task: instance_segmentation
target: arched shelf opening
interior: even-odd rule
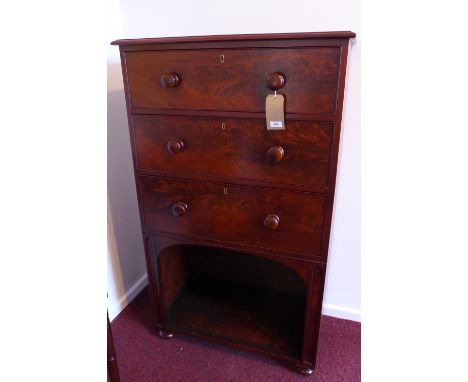
[[[166,328],[217,339],[226,342],[255,347],[266,352],[293,358],[299,357],[301,352],[306,302],[306,284],[302,277],[290,267],[270,259],[237,251],[211,247],[188,245],[175,245],[163,249],[158,257],[160,300],[163,316],[163,324]]]

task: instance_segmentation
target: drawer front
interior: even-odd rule
[[[333,124],[304,121],[287,121],[286,130],[276,131],[268,131],[265,126],[265,120],[253,119],[235,119],[133,115],[133,122],[137,163],[140,170],[153,170],[166,171],[181,174],[195,174],[227,177],[250,180],[275,182],[285,184],[293,184],[327,186],[329,174],[331,143]]]
[[[254,187],[229,185],[218,183],[140,176],[140,189],[146,230],[150,233],[163,232],[210,239],[308,255],[320,255],[326,200],[325,196],[311,193],[277,190]]]
[[[224,50],[220,49],[126,52],[126,62],[131,104],[133,108],[212,110],[255,112],[264,112],[266,94],[272,94],[267,78],[272,74],[278,72],[284,75],[285,81],[279,92],[285,95],[285,109],[287,113],[316,114],[334,114],[336,110],[337,91],[340,59],[340,48],[332,47],[313,47],[315,48],[273,49],[238,49]],[[270,77],[273,86],[280,86],[281,81],[274,77]]]

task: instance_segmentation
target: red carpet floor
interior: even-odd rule
[[[198,339],[176,334],[173,339],[167,340],[159,338],[151,327],[151,320],[149,315],[147,290],[145,289],[111,324],[119,368],[122,382],[176,382],[180,381],[201,382],[247,382],[306,381],[349,382],[360,381],[360,323],[322,316],[316,371],[313,376],[303,376],[278,361],[254,354],[232,349],[228,347],[205,342]]]

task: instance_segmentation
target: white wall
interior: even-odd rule
[[[241,0],[236,1],[208,0],[189,1],[185,0],[159,1],[141,0],[110,0],[109,41],[119,38],[131,38],[222,34],[298,32],[353,30],[358,36],[352,43],[350,49],[336,193],[324,302],[323,313],[349,319],[360,320],[360,4],[359,0],[315,0],[263,1]],[[139,231],[138,213],[125,111],[123,88],[117,47],[108,47],[108,84],[109,88],[108,115],[109,125],[108,154],[109,201],[117,250],[110,244],[109,262],[112,266],[109,275],[109,305],[114,307],[113,314],[144,285],[144,267],[142,241]]]
[[[144,257],[144,251],[139,218],[137,200],[128,130],[119,53],[115,47],[108,46],[108,115],[107,169],[108,175],[108,305],[109,316],[111,320],[137,295],[146,284],[146,273]],[[120,36],[120,22],[118,2],[111,1],[108,37],[109,42],[117,36]]]

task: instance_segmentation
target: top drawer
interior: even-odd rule
[[[334,115],[336,108],[340,55],[340,47],[314,47],[310,48],[288,48],[183,50],[163,51],[138,51],[125,53],[131,108],[214,110],[254,112],[264,112],[266,95],[274,93],[269,87],[268,76],[277,72],[283,74],[285,81],[283,87],[277,91],[285,96],[285,109],[286,113]],[[271,81],[276,85],[281,85],[281,81]]]

